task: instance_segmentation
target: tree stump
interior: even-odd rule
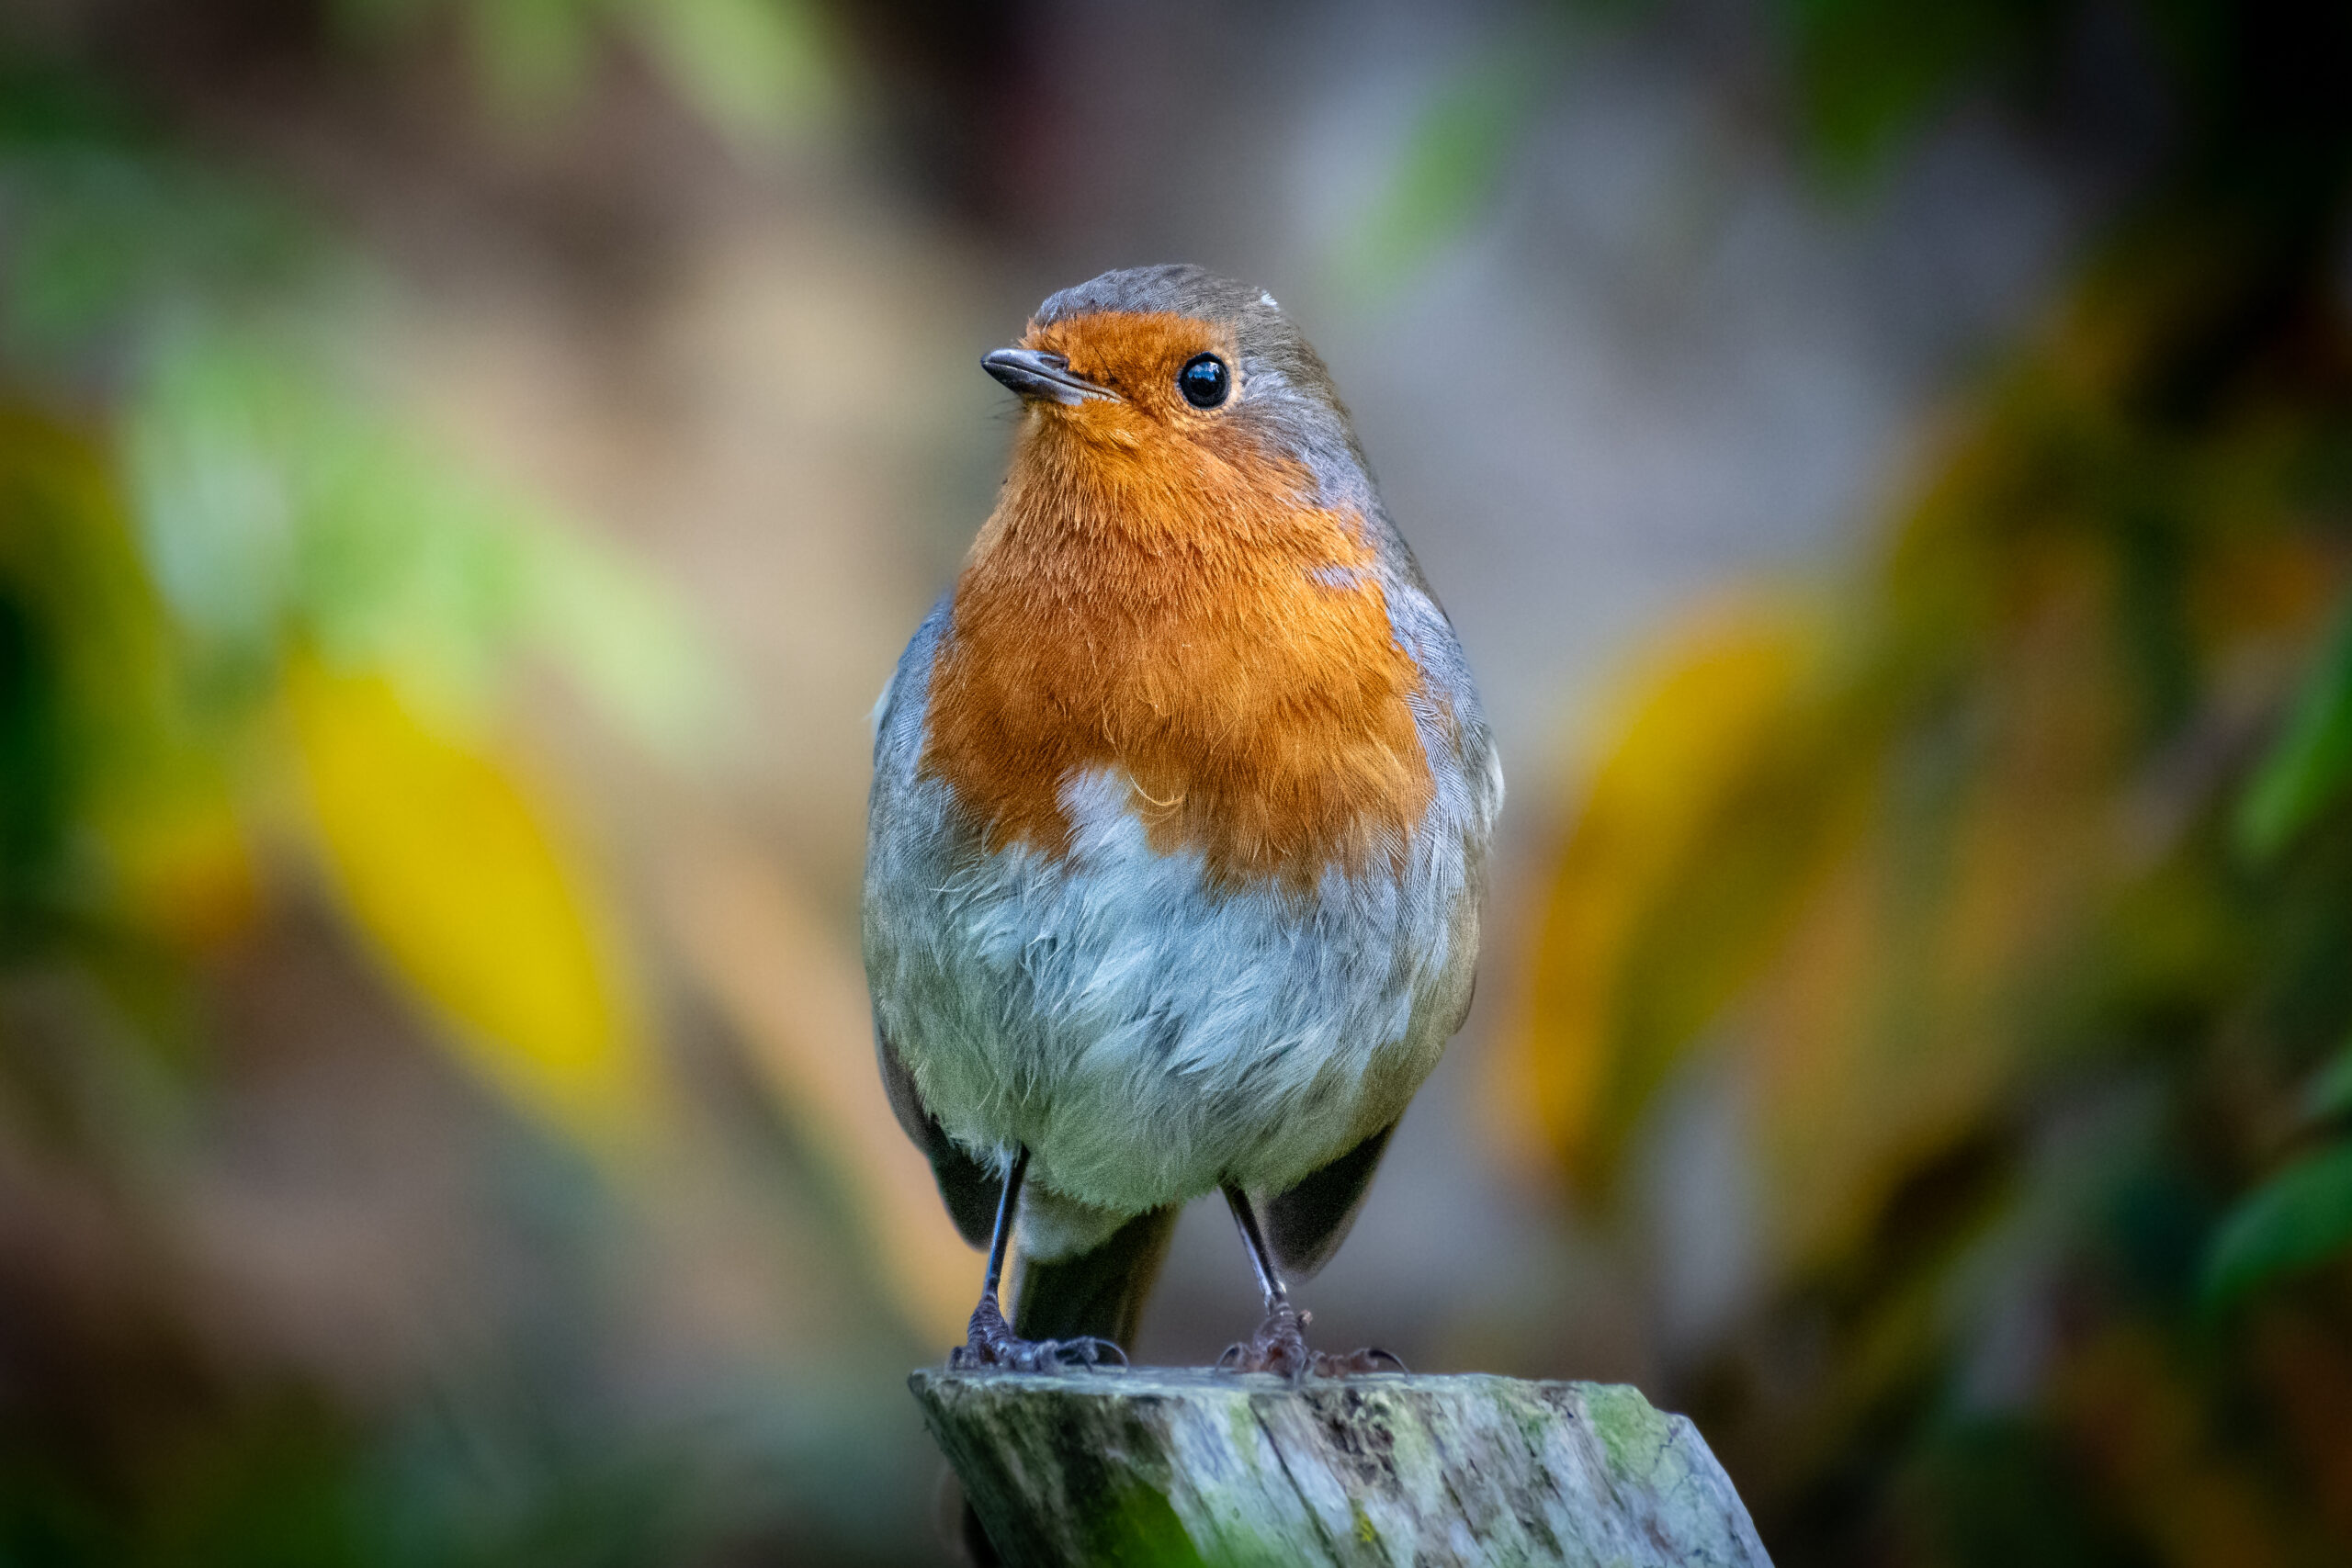
[[[1096,1564],[1397,1565],[1589,1564],[1596,1568],[1770,1567],[1747,1510],[1695,1427],[1685,1418],[1660,1414],[1633,1387],[1461,1375],[1381,1374],[1291,1384],[1274,1376],[1138,1368],[1035,1375],[918,1371],[910,1384],[1001,1561],[1017,1568],[1084,1568]]]

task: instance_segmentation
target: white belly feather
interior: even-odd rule
[[[1476,892],[1459,820],[1423,822],[1399,876],[1387,866],[1353,879],[1332,868],[1312,892],[1209,889],[1198,852],[1155,853],[1120,774],[1097,770],[1067,782],[1061,798],[1074,830],[1069,854],[1057,862],[1024,845],[974,856],[939,782],[908,780],[869,882],[867,947],[880,1026],[915,1077],[924,1103],[956,1140],[987,1156],[1032,1151],[1031,1180],[1075,1204],[1037,1204],[1031,1224],[1023,1244],[1042,1254],[1083,1246],[1119,1217],[1204,1193],[1228,1180],[1262,1191],[1289,1186],[1395,1119],[1436,1061],[1466,1003],[1476,942]]]

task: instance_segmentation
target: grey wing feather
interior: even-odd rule
[[[1328,1261],[1352,1225],[1395,1127],[1393,1122],[1264,1203],[1268,1242],[1285,1275],[1297,1280],[1311,1276]]]
[[[881,1077],[894,1114],[908,1136],[928,1157],[944,1201],[962,1236],[975,1247],[989,1245],[1002,1184],[1001,1174],[956,1145],[923,1103],[913,1077],[877,1023],[876,1043]],[[943,597],[917,632],[875,706],[876,771],[870,807],[874,845],[888,842],[893,797],[911,772],[925,676],[949,611],[950,601]],[[873,903],[868,896],[866,949],[870,974],[876,954]]]
[[[923,1105],[913,1078],[885,1036],[876,1035],[881,1075],[892,1110],[902,1129],[930,1160],[943,1199],[962,1237],[978,1248],[989,1243],[1002,1187],[1001,1174],[984,1165],[954,1142]]]

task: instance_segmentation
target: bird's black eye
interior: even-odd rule
[[[1208,409],[1220,405],[1227,400],[1230,388],[1229,371],[1225,362],[1214,354],[1202,354],[1186,362],[1177,377],[1179,386],[1187,401],[1196,408]]]

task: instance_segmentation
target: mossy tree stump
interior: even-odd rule
[[[1072,1568],[1110,1563],[1469,1565],[1554,1563],[1632,1568],[1769,1568],[1768,1557],[1733,1486],[1690,1421],[1658,1413],[1632,1387],[1464,1376],[1374,1375],[1293,1385],[1270,1376],[1137,1368],[1046,1375],[920,1371],[910,1381],[928,1423],[1001,1558],[1016,1568]]]

